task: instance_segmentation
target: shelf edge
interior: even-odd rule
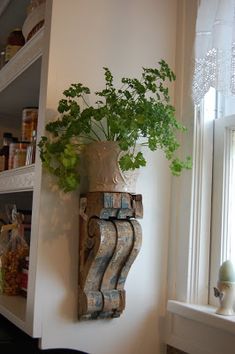
[[[28,191],[32,191],[34,186],[34,175],[35,165],[29,165],[31,166],[26,166],[22,167],[12,170],[5,171],[0,173],[0,194],[8,193],[21,192]]]
[[[42,28],[18,51],[15,55],[0,71],[0,92],[2,91],[12,82],[20,75],[40,57],[42,56],[43,48],[43,42],[44,28]]]

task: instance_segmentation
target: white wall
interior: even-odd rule
[[[141,221],[143,232],[143,243],[141,251],[131,269],[125,286],[127,299],[125,312],[118,319],[77,322],[77,236],[72,231],[68,238],[69,225],[63,225],[58,236],[48,224],[41,228],[41,239],[39,243],[39,253],[41,253],[38,270],[41,275],[43,287],[39,284],[38,296],[44,296],[44,304],[40,311],[43,319],[41,347],[65,347],[78,349],[93,354],[156,354],[161,352],[161,337],[163,330],[162,319],[165,313],[166,293],[167,252],[168,244],[170,195],[170,176],[168,164],[161,153],[147,153],[148,167],[142,170],[138,182],[137,191],[143,195],[144,217]],[[176,40],[176,20],[177,0],[71,0],[67,1],[57,0],[53,2],[53,12],[50,50],[49,55],[47,111],[51,108],[65,87],[65,82],[82,82],[96,90],[103,86],[103,66],[108,66],[116,78],[128,75],[138,75],[142,66],[154,66],[162,57],[174,68]],[[72,75],[63,76],[64,61],[73,70]],[[74,53],[71,49],[71,39],[66,33],[73,27],[73,39]],[[77,209],[70,217],[68,224],[73,220],[75,227],[78,214]],[[42,206],[49,202],[49,190],[42,197]],[[52,220],[55,214],[51,209]],[[49,211],[44,209],[45,214]]]

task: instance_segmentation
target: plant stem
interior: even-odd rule
[[[92,133],[95,135],[98,141],[101,141],[101,139],[98,135],[94,130],[95,129],[90,128]],[[94,140],[95,140],[95,139],[94,138]]]
[[[89,105],[86,101],[83,95],[81,95],[82,98],[84,102],[87,107],[91,107]]]
[[[101,122],[99,120],[99,125],[94,119],[92,123],[104,134],[104,135],[107,140],[107,134]]]

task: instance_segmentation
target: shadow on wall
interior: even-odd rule
[[[84,352],[83,352],[70,349],[65,349],[59,348],[61,349],[52,349],[44,350],[40,350],[37,352],[35,353],[40,353],[44,354],[42,353],[55,354],[74,354],[72,353],[89,354]]]
[[[167,354],[189,354],[187,353],[175,348],[168,345],[167,346]]]

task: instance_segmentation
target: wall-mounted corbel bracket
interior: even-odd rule
[[[115,317],[119,317],[125,307],[125,293],[124,286],[129,271],[141,247],[142,233],[140,224],[135,218],[143,218],[142,196],[124,193],[91,192],[80,199],[80,227],[79,250],[79,272],[78,315],[80,319],[90,319]]]

